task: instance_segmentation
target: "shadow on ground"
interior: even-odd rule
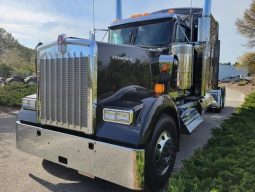
[[[29,176],[31,178],[48,189],[49,191],[56,192],[73,191],[77,192],[82,191],[94,192],[98,191],[103,191],[120,192],[118,191],[126,192],[130,192],[132,191],[127,189],[106,181],[97,178],[93,179],[84,176],[79,174],[78,173],[77,171],[54,163],[46,160],[43,160],[42,165],[45,170],[52,175],[61,179],[65,180],[67,180],[62,183],[55,184],[38,177],[30,173]]]

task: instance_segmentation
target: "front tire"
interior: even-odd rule
[[[174,120],[170,116],[166,115],[162,115],[157,123],[155,128],[151,139],[146,148],[145,176],[145,180],[146,186],[150,191],[158,191],[165,186],[168,181],[174,165],[176,157],[178,142],[177,131],[176,126]]]

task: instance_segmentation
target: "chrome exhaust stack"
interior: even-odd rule
[[[202,50],[203,59],[202,64],[202,69],[201,90],[201,96],[204,96],[209,92],[211,88],[211,84],[212,76],[210,73],[211,69],[211,59],[212,55],[211,50],[211,44],[212,38],[211,29],[212,22],[211,9],[212,1],[210,0],[204,0],[204,5],[202,17],[198,20],[198,44],[196,47],[197,49]]]
[[[203,16],[204,17],[210,17],[211,15],[211,9],[212,1],[210,0],[204,0]]]
[[[122,0],[116,0],[116,20],[121,20],[122,18]]]
[[[199,19],[198,28],[198,42],[208,42],[210,41],[210,37],[211,19],[211,7],[212,1],[210,0],[204,0],[204,5],[202,18]]]

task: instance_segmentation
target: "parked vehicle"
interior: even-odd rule
[[[149,14],[137,14],[127,19],[120,19],[109,26],[109,43],[85,39],[68,37],[60,34],[56,43],[40,45],[37,49],[37,64],[38,90],[37,94],[23,98],[23,105],[17,120],[17,149],[77,170],[82,174],[92,177],[97,177],[134,190],[149,189],[153,191],[157,191],[166,184],[174,166],[176,154],[179,149],[180,134],[190,134],[204,121],[202,116],[208,108],[214,108],[220,112],[225,103],[225,88],[218,85],[220,42],[218,38],[218,23],[210,13],[211,1],[205,0],[204,9],[196,8],[181,8],[162,10]]]
[[[7,78],[1,77],[0,78],[0,84],[4,84],[6,79]]]
[[[5,84],[18,83],[24,83],[24,78],[23,78],[19,76],[14,76],[10,78],[8,78],[5,80]]]
[[[221,80],[222,83],[233,83],[242,81],[244,78],[240,76],[228,76],[230,77],[226,77]]]
[[[37,77],[35,76],[29,76],[24,79],[24,83],[30,85],[36,85],[37,83]]]
[[[255,78],[253,77],[245,77],[244,79],[249,83],[250,83],[254,82]]]

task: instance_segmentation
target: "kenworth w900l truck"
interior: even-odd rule
[[[58,40],[50,44],[38,45],[36,63],[38,87],[36,95],[28,96],[23,99],[23,105],[17,120],[17,148],[22,151],[71,168],[91,177],[97,177],[131,189],[139,190],[145,188],[156,191],[166,184],[174,165],[176,154],[179,149],[180,134],[191,134],[198,125],[203,122],[203,113],[209,108],[214,108],[219,112],[224,107],[225,99],[225,89],[218,87],[219,56],[220,44],[218,37],[218,24],[210,12],[211,0],[205,0],[204,9],[196,8],[180,8],[164,10],[151,13],[133,15],[131,18],[118,20],[109,26],[109,43],[99,42],[89,39],[82,39],[59,35]]]

